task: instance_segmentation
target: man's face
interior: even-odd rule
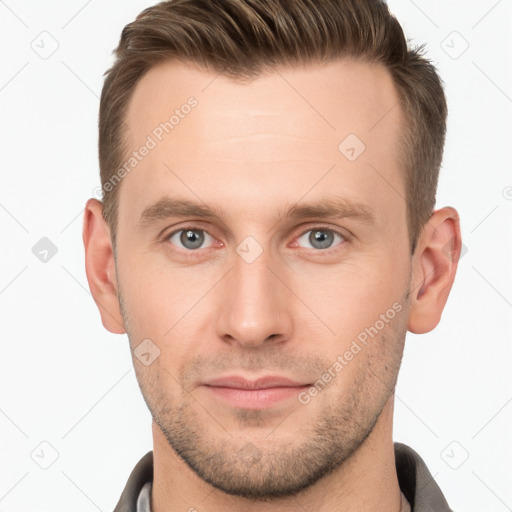
[[[171,446],[201,478],[228,493],[259,499],[288,495],[305,488],[338,467],[363,443],[385,408],[390,409],[406,331],[411,266],[407,228],[404,178],[399,162],[400,108],[391,79],[384,67],[344,60],[325,66],[277,70],[244,84],[180,63],[167,62],[151,69],[136,87],[127,115],[129,153],[152,140],[150,151],[123,180],[120,192],[116,277],[123,317],[132,350],[144,348],[148,365],[133,357],[139,385],[156,423]],[[191,203],[217,213],[214,218],[178,208],[167,217],[147,209],[164,198]],[[258,383],[265,389],[240,389],[266,376],[292,380],[294,386],[276,380]],[[157,128],[179,109],[169,133]],[[181,108],[191,96],[198,102],[191,108]],[[333,212],[326,216],[314,210],[332,206]]]

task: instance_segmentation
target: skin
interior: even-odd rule
[[[142,393],[153,416],[154,462],[152,510],[267,511],[401,510],[392,442],[393,396],[407,330],[416,333],[430,332],[438,324],[455,276],[461,243],[458,213],[450,206],[434,211],[422,233],[414,255],[410,256],[403,173],[399,165],[400,108],[392,108],[399,100],[387,70],[380,65],[342,60],[330,64],[275,70],[245,84],[201,70],[189,63],[165,62],[151,69],[136,86],[126,117],[128,147],[135,151],[159,124],[192,95],[199,103],[121,182],[116,260],[113,253],[110,231],[101,214],[101,202],[91,198],[86,204],[83,233],[87,278],[105,328],[114,333],[128,333],[132,352],[147,337],[161,352],[147,367],[134,355],[133,362]],[[401,308],[306,405],[293,397],[264,408],[250,409],[228,405],[202,384],[209,379],[233,373],[252,379],[272,373],[312,385],[348,349],[355,338],[396,304]],[[324,203],[335,196],[362,203],[374,214],[375,224],[348,217],[285,219],[280,216],[294,203]],[[171,217],[138,224],[143,210],[166,195],[222,209],[220,218]],[[351,163],[337,148],[351,132],[364,142],[366,150]],[[207,236],[200,249],[187,249],[174,232],[191,226]],[[235,250],[248,235],[257,241],[263,252],[250,264]],[[309,235],[320,227],[339,233],[328,248],[314,248]]]

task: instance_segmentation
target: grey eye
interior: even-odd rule
[[[310,248],[317,249],[327,249],[331,247],[336,239],[343,240],[344,238],[343,236],[330,229],[319,228],[315,228],[306,232],[298,238],[299,243],[310,243]]]
[[[200,248],[206,240],[210,239],[211,242],[212,238],[211,235],[202,230],[196,229],[184,229],[177,231],[170,236],[169,239],[173,244],[185,249],[190,250],[194,250]]]

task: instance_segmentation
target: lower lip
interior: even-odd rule
[[[208,389],[216,396],[220,398],[234,407],[250,409],[256,409],[269,407],[277,403],[293,397],[297,398],[298,394],[310,386],[284,387],[280,387],[260,389],[246,389],[212,386],[204,386]]]

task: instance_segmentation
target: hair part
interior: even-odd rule
[[[99,112],[99,160],[103,199],[103,215],[109,226],[115,251],[120,186],[105,187],[122,165],[127,153],[125,117],[130,99],[138,82],[150,68],[163,61],[173,59],[196,64],[202,68],[245,83],[278,66],[306,66],[310,64],[327,63],[344,58],[353,58],[370,63],[381,63],[389,71],[399,96],[402,122],[400,159],[405,180],[407,220],[411,254],[415,251],[417,241],[434,208],[439,173],[445,140],[447,109],[442,83],[433,65],[424,55],[424,47],[409,48],[401,27],[383,0],[169,0],[157,4],[142,11],[133,22],[124,26],[112,67],[106,71]]]

